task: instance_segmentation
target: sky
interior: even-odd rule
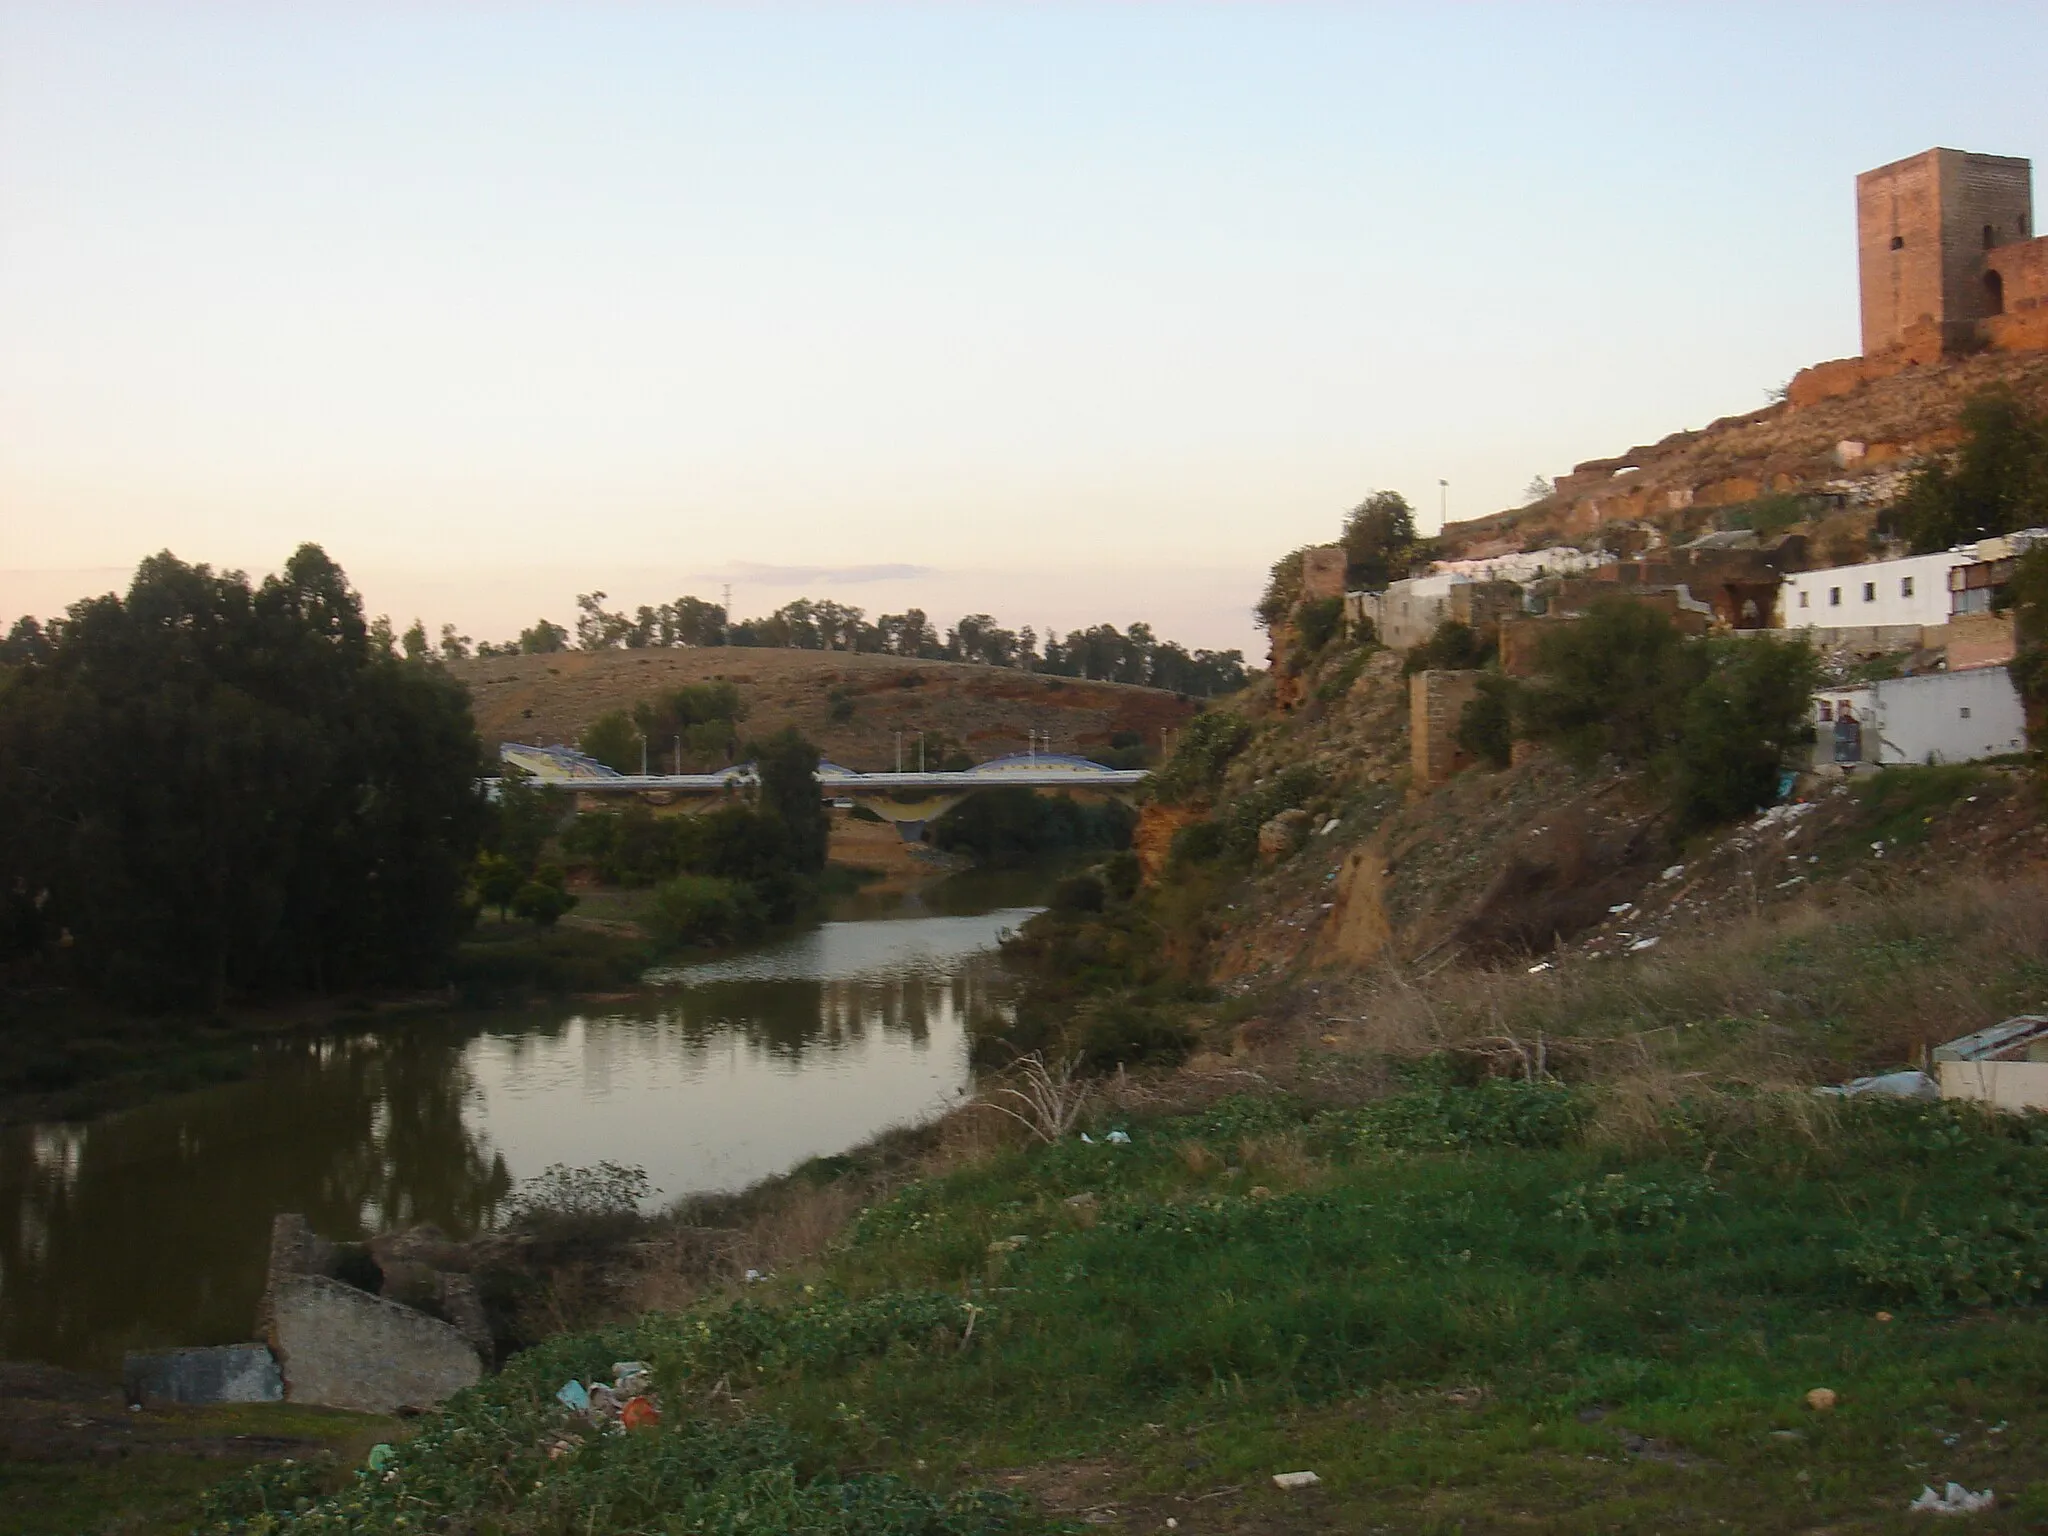
[[[340,560],[375,611],[496,640],[599,589],[627,608],[693,593],[757,614],[799,595],[1045,628],[1140,620],[1191,646],[1260,648],[1248,611],[1277,555],[1336,535],[1345,510],[1378,488],[1408,495],[1428,527],[1517,504],[1530,478],[1759,405],[1800,366],[1857,351],[1853,175],[1934,145],[2027,156],[2048,153],[2038,62],[2048,55],[2048,6],[1943,4],[1001,4],[309,3],[0,3],[0,614],[54,614],[156,551],[262,574],[310,539]]]

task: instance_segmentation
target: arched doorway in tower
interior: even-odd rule
[[[1994,315],[2002,314],[2004,310],[2003,279],[2001,275],[1996,269],[1984,273],[1983,284],[1987,313]]]

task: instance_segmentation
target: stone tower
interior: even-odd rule
[[[1863,354],[1867,357],[1906,345],[1908,329],[1927,321],[1936,345],[1950,345],[1969,334],[1972,324],[2003,309],[2000,275],[1986,270],[1986,251],[2032,238],[2031,163],[2026,159],[1937,148],[1863,173],[1856,180]]]

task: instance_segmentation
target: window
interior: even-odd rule
[[[1997,271],[1987,271],[1983,278],[1985,302],[1989,314],[1998,315],[2004,312],[2003,276]]]
[[[1891,238],[1890,245],[1890,249],[1896,251],[1904,248],[1905,242],[1903,236],[1895,235]]]
[[[1872,603],[1875,599],[1876,583],[1867,581],[1863,586],[1863,601]]]
[[[1833,717],[1833,710],[1831,702],[1826,700],[1818,701],[1819,719],[1820,723],[1832,723]]]
[[[1809,605],[1809,593],[1801,589],[1798,593],[1798,606],[1806,609]]]
[[[1960,717],[1964,719],[1971,719],[1971,709],[1968,705],[1960,708]]]
[[[1900,594],[1902,598],[1910,598],[1914,596],[1915,578],[1911,576],[1901,577]]]
[[[1830,587],[1829,592],[1829,606],[1838,607],[1841,603],[1841,587]]]
[[[1996,243],[1996,231],[1992,224],[1987,223],[1982,228],[1982,243],[1984,249],[1992,249]]]

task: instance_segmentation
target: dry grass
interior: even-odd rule
[[[1508,1072],[1540,1062],[1550,1072],[1614,1082],[1689,1075],[1765,1088],[1800,1084],[1916,1060],[1923,1049],[2048,998],[2048,881],[2037,875],[2005,883],[1969,877],[1825,903],[1815,900],[1756,915],[1721,933],[1667,941],[1653,956],[1597,961],[1568,959],[1552,972],[1446,970],[1424,978],[1391,969],[1362,978],[1349,989],[1325,988],[1319,1010],[1356,1009],[1344,1026],[1347,1045],[1400,1056],[1445,1049],[1476,1049]]]

